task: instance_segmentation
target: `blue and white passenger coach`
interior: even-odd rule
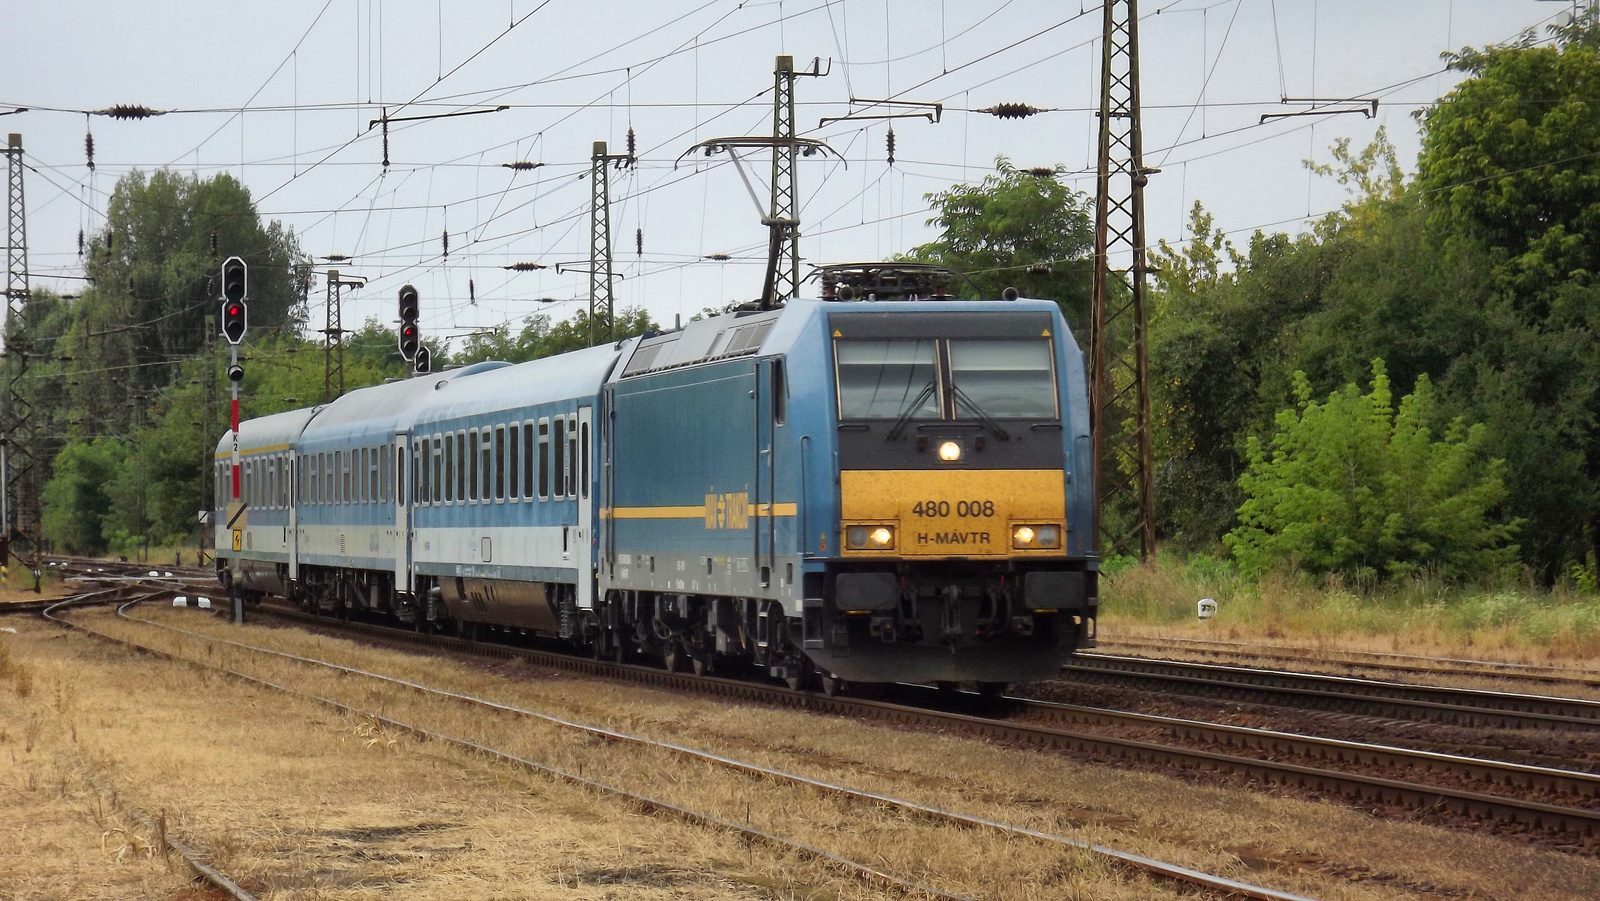
[[[1000,683],[1049,676],[1073,650],[1093,643],[1097,602],[1092,466],[1083,358],[1055,304],[1045,301],[792,301],[781,309],[732,313],[689,323],[685,328],[516,365],[485,364],[352,392],[331,404],[243,423],[246,497],[278,502],[269,514],[251,507],[239,551],[218,511],[219,571],[239,560],[246,592],[280,594],[322,611],[365,610],[466,633],[503,629],[548,634],[620,659],[638,653],[698,671],[752,667],[798,684],[916,680]],[[219,480],[224,478],[230,440],[218,444]]]

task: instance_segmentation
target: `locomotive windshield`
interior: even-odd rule
[[[1009,339],[918,339],[840,340],[835,342],[840,419],[936,420],[991,417],[1036,419],[1057,417],[1056,389],[1052,348],[1047,338]]]
[[[936,378],[937,366],[936,341],[929,339],[842,341],[837,344],[837,369],[841,418],[848,419],[939,419],[941,407]]]
[[[1057,415],[1051,348],[1045,340],[949,340],[950,379],[956,389],[989,416],[1008,418],[1052,418]]]

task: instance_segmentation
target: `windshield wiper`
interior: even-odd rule
[[[932,396],[936,388],[936,380],[930,380],[927,384],[911,401],[904,409],[887,435],[885,440],[893,441],[898,439],[914,414],[928,398]]]
[[[984,411],[953,382],[951,386],[956,400],[971,410],[981,422],[993,432],[997,440],[1009,441],[1009,434],[997,422]]]

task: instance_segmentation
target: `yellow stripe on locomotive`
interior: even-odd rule
[[[1065,545],[1065,482],[1061,470],[957,470],[853,471],[841,471],[841,555],[847,558],[867,557],[991,558],[1060,556]]]

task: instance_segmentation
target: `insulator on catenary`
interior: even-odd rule
[[[442,237],[443,257],[448,259],[449,253],[449,242],[448,231],[446,230],[442,232]]]
[[[476,304],[475,289],[475,284],[473,279],[469,278],[469,300],[472,304]]]
[[[527,171],[544,166],[543,162],[519,161],[501,164],[502,167],[517,171]]]
[[[85,251],[85,235],[83,229],[79,229],[78,234],[78,257],[83,258]]]
[[[628,157],[634,157],[636,150],[636,139],[634,129],[630,126],[627,132],[626,141],[626,149]]]
[[[94,140],[92,132],[87,132],[85,138],[85,149],[86,153],[87,167],[91,172],[95,170],[94,151]]]
[[[507,270],[521,272],[541,270],[547,268],[544,264],[540,264],[535,262],[518,262],[501,267]]]
[[[1024,103],[1000,103],[987,108],[975,110],[974,112],[987,113],[1003,119],[1021,119],[1050,110],[1034,107]]]
[[[636,256],[642,257],[643,247],[643,243],[642,228],[636,228]]]
[[[1035,166],[1026,170],[1029,174],[1038,177],[1052,177],[1056,175],[1056,171],[1053,167],[1043,166]]]
[[[125,119],[129,120],[146,118],[154,116],[164,115],[164,111],[156,110],[140,105],[126,105],[119,104],[95,112],[115,119]]]
[[[887,130],[886,142],[887,154],[887,163],[892,166],[895,161],[895,135],[892,127]]]
[[[214,228],[210,230],[209,241],[209,247],[212,255],[215,257],[218,252],[218,237],[217,230]]]
[[[705,256],[705,259],[716,261],[729,261],[731,258],[727,253],[719,253],[710,254]]]

